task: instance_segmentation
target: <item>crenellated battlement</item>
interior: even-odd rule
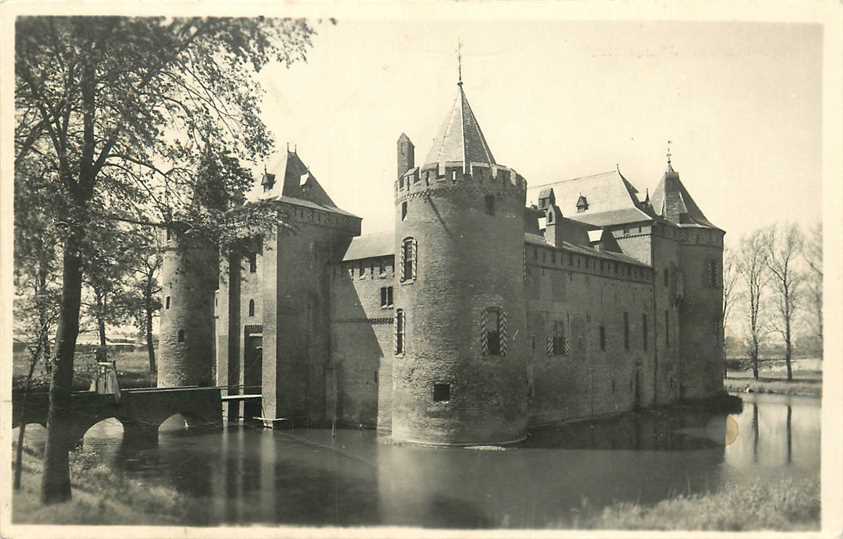
[[[457,184],[470,185],[492,192],[510,192],[515,195],[521,196],[526,193],[527,182],[519,173],[510,167],[474,162],[469,163],[469,173],[466,172],[463,162],[452,161],[441,163],[432,163],[410,169],[399,177],[394,184],[394,191],[396,200],[415,194],[443,188],[450,188]]]

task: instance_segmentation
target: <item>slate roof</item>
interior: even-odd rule
[[[709,221],[695,202],[681,181],[679,175],[673,168],[669,161],[668,167],[651,197],[651,203],[655,212],[666,219],[682,227],[691,227],[720,229]]]
[[[343,261],[348,261],[385,256],[394,256],[395,248],[394,240],[395,242],[394,231],[387,231],[363,235],[353,238],[350,245],[343,258]]]
[[[297,153],[287,150],[271,157],[266,165],[266,173],[246,196],[247,200],[253,202],[260,200],[273,200],[332,213],[354,217],[359,217],[337,207],[333,201]],[[264,190],[264,185],[267,181],[266,175],[274,175],[274,182],[268,192]]]
[[[556,202],[565,217],[597,226],[607,226],[631,222],[651,221],[653,217],[643,210],[637,196],[638,190],[616,169],[610,171],[587,176],[543,184],[528,189],[528,199],[533,200],[537,193],[542,192],[550,188],[554,190]],[[587,197],[588,209],[578,213],[577,203],[581,196]]]
[[[471,108],[461,84],[459,84],[456,98],[436,137],[424,163],[425,165],[434,163],[451,162],[478,162],[492,165],[496,164],[494,158]]]
[[[562,241],[562,248],[569,251],[586,255],[594,256],[610,260],[618,261],[642,267],[652,267],[630,256],[619,253],[607,251],[602,251],[592,248],[581,246],[566,241]],[[553,245],[549,244],[543,236],[527,233],[525,236],[525,242],[529,244],[539,245],[547,247],[553,247]]]

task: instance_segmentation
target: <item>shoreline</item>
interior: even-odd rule
[[[724,378],[724,389],[733,394],[748,393],[773,394],[787,396],[822,398],[822,381],[813,379],[795,379],[789,382],[785,379],[761,377],[757,380],[751,377]]]

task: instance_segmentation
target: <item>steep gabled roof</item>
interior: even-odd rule
[[[267,164],[265,174],[261,179],[247,195],[247,200],[251,201],[266,200],[276,200],[287,203],[344,215],[356,217],[352,214],[337,207],[330,197],[296,152],[287,150],[270,158]]]
[[[668,167],[651,197],[652,208],[662,217],[680,226],[693,227],[699,227],[720,229],[707,219],[681,181],[679,175],[668,160]]]
[[[433,143],[424,164],[447,162],[461,162],[466,163],[475,162],[486,163],[490,165],[496,164],[494,158],[460,83],[458,87],[458,94]]]
[[[638,190],[616,169],[610,171],[587,176],[543,184],[528,189],[528,199],[533,200],[536,194],[553,187],[557,204],[567,218],[599,226],[608,226],[630,222],[650,221],[652,217],[642,210],[642,206],[637,197]],[[587,209],[578,212],[577,204],[583,197],[587,203]]]

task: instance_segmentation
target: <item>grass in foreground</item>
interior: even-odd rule
[[[757,530],[818,530],[820,526],[820,486],[818,481],[805,479],[797,481],[785,480],[770,484],[731,485],[719,492],[702,495],[683,495],[648,506],[626,503],[617,504],[606,508],[581,527],[617,529],[702,530],[723,530],[734,531]]]

